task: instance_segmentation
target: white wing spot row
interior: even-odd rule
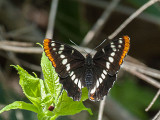
[[[60,45],[62,46],[58,49],[60,50],[64,50],[64,45]]]

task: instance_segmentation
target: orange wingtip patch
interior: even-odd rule
[[[94,96],[93,98],[94,94],[91,94],[90,99],[93,100],[94,100]]]
[[[127,36],[123,36],[123,38],[125,42],[123,53],[122,52],[121,58],[119,62],[119,65],[121,65],[123,61],[124,58],[128,52],[130,47],[130,38]]]
[[[50,50],[49,45],[51,41],[50,39],[44,39],[43,45],[44,47],[44,51],[46,55],[52,63],[52,64],[55,68],[56,66],[54,59],[51,54]]]

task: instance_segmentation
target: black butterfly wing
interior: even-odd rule
[[[83,74],[84,68],[85,59],[83,55],[75,49],[67,45],[63,44],[60,43],[55,41],[51,41],[50,39],[45,39],[44,42],[44,50],[46,55],[52,63],[53,67],[54,65],[55,70],[58,74],[60,79],[59,82],[62,83],[63,87],[67,92],[69,97],[72,97],[74,101],[75,100],[80,100],[81,96],[81,88],[85,85],[83,81],[85,80],[83,80],[84,72]]]
[[[130,44],[130,40],[128,36],[123,36],[122,38],[116,39],[107,44],[108,45],[96,53],[94,57],[93,58],[94,67],[93,68],[94,74],[93,83],[94,83],[91,87],[89,91],[90,100],[91,100],[95,101],[102,100],[105,95],[107,95],[108,91],[109,91],[113,84],[116,79],[116,75],[117,75],[119,68],[120,70],[120,65],[122,64],[125,57],[129,50]]]

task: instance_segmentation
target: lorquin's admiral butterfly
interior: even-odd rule
[[[111,40],[105,47],[98,51],[96,53],[93,57],[89,54],[87,54],[85,58],[80,52],[70,46],[48,39],[44,39],[44,50],[46,55],[52,63],[52,64],[59,76],[59,81],[63,86],[63,87],[67,92],[69,97],[72,97],[74,101],[79,101],[81,98],[81,90],[83,87],[87,87],[89,91],[88,93],[89,97],[90,100],[94,101],[98,101],[103,99],[103,98],[109,91],[116,79],[117,74],[124,59],[129,50],[130,44],[130,38],[127,36],[123,36],[122,38]]]

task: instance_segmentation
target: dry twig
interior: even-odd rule
[[[33,43],[23,42],[14,41],[2,40],[4,41],[0,41],[0,46],[6,46],[4,45],[13,46],[18,46],[25,47],[29,47],[33,46]]]
[[[160,0],[149,0],[147,3],[142,6],[128,18],[115,30],[112,34],[107,37],[110,39],[112,39],[124,29],[130,22],[140,14],[146,9],[155,3],[159,1]]]
[[[49,38],[52,39],[53,38],[54,28],[55,20],[57,11],[58,1],[59,0],[52,0],[50,14],[49,15],[48,28],[47,29],[45,38]]]
[[[137,18],[142,20],[148,22],[155,24],[160,25],[160,18],[149,13],[144,13],[143,11],[143,13],[136,17]],[[101,1],[95,0],[77,0],[86,4],[87,4],[91,5],[95,7],[104,8],[104,9],[109,6],[109,2],[102,0]],[[136,11],[136,9],[129,7],[128,7],[124,5],[119,4],[114,10],[116,12],[127,15],[131,15],[132,13]]]
[[[82,46],[86,46],[90,41],[91,43],[91,41],[100,31],[104,26],[104,25],[107,21],[109,17],[117,5],[118,5],[119,1],[120,0],[112,0],[108,7],[104,10],[103,14],[102,14],[94,25],[84,38],[81,44]]]
[[[157,70],[152,68],[147,67],[147,66],[134,63],[133,62],[125,61],[125,65],[128,64],[126,65],[131,66],[131,69],[136,70],[136,71],[144,74],[155,78],[160,79],[160,71]]]
[[[160,120],[160,109],[158,112],[152,120]]]
[[[159,96],[160,94],[160,89],[159,89],[155,96],[149,105],[145,110],[145,111],[149,111],[149,110],[153,105]]]
[[[103,112],[105,104],[106,96],[104,98],[100,103],[98,116],[98,120],[102,120]]]
[[[141,73],[136,71],[137,70],[132,69],[132,66],[130,66],[126,64],[125,65],[125,61],[123,65],[124,66],[122,66],[125,71],[126,69],[126,71],[131,73],[131,74],[135,75],[148,83],[157,88],[160,88],[160,83],[158,82],[152,78],[145,75]]]
[[[2,45],[4,46],[0,46],[0,49],[3,50],[14,52],[19,53],[27,53],[38,54],[42,53],[42,48],[38,47],[20,47],[14,46]]]

